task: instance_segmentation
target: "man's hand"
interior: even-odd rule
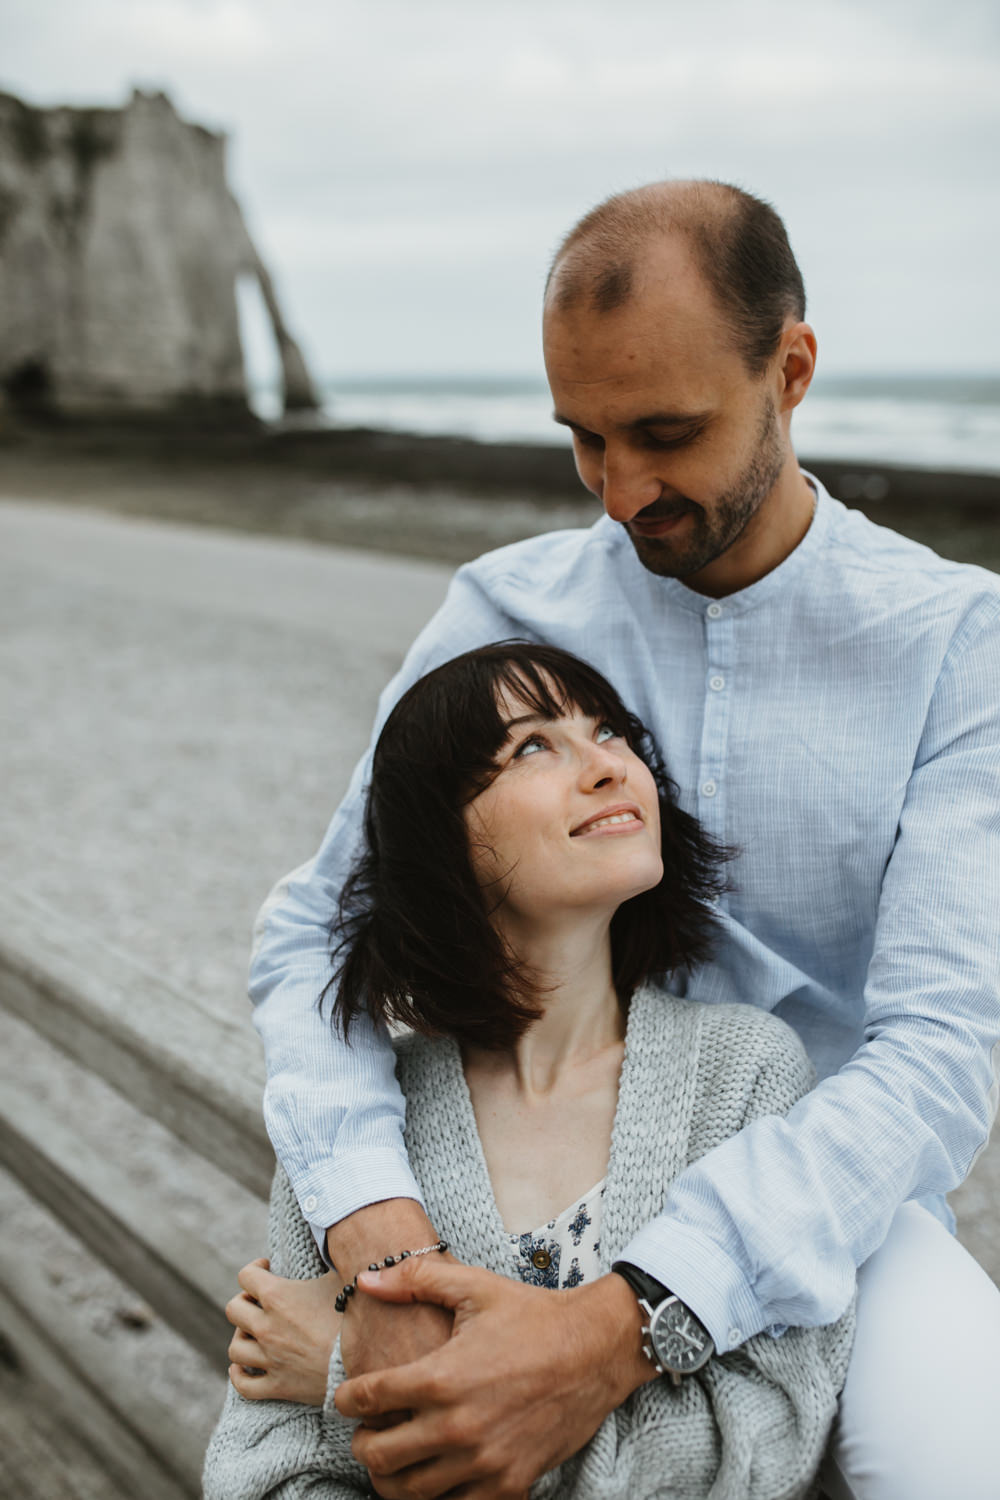
[[[290,1280],[270,1274],[268,1260],[259,1259],[242,1268],[237,1279],[243,1291],[228,1302],[225,1316],[238,1328],[229,1346],[229,1378],[238,1392],[249,1399],[283,1399],[321,1406],[325,1401],[329,1363],[341,1319],[334,1310],[334,1298],[339,1288],[331,1274],[308,1280]]]
[[[394,1303],[430,1302],[454,1312],[454,1333],[445,1347],[410,1364],[347,1380],[336,1390],[336,1405],[343,1415],[363,1421],[353,1440],[353,1453],[369,1470],[378,1493],[388,1500],[431,1500],[461,1486],[466,1500],[520,1500],[538,1477],[584,1446],[606,1415],[655,1374],[640,1350],[641,1319],[636,1297],[621,1278],[612,1274],[577,1289],[554,1293],[431,1256],[407,1261],[385,1272],[362,1275],[356,1305],[375,1299]],[[384,1431],[371,1430],[382,1412],[409,1410],[410,1418]]]

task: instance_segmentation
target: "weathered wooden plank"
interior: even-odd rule
[[[221,1310],[234,1290],[232,1271],[212,1249],[173,1221],[153,1182],[144,1191],[112,1160],[108,1143],[88,1140],[86,1119],[75,1129],[55,1118],[45,1104],[15,1079],[6,1079],[0,1107],[0,1162],[19,1180],[28,1192],[68,1226],[109,1268],[133,1287],[206,1359],[220,1364],[232,1331]]]
[[[195,1500],[200,1494],[200,1471],[207,1434],[178,1421],[170,1411],[149,1398],[139,1372],[109,1359],[106,1343],[81,1322],[51,1315],[51,1289],[28,1257],[7,1269],[0,1290],[0,1321],[19,1364],[37,1388],[39,1401],[49,1413],[56,1412],[79,1434],[111,1475],[113,1483],[127,1494],[147,1500]]]
[[[127,1099],[252,1192],[266,1197],[273,1169],[273,1157],[262,1121],[260,1103],[264,1078],[261,1050],[251,1030],[216,1015],[89,931],[22,892],[0,889],[0,1003],[77,1061],[107,1081]]]
[[[91,1450],[83,1438],[68,1424],[48,1388],[31,1380],[23,1368],[0,1361],[0,1494],[10,1500],[135,1500],[134,1492],[124,1490],[114,1480],[104,1464]]]

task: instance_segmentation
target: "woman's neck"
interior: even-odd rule
[[[510,1053],[492,1054],[491,1065],[513,1076],[518,1091],[527,1099],[552,1092],[566,1073],[621,1045],[625,1034],[625,1017],[612,980],[610,924],[576,923],[529,934],[504,934],[539,985],[540,1016],[518,1041]],[[486,1059],[478,1054],[475,1062],[482,1064]]]
[[[547,1221],[589,1191],[607,1171],[624,1049],[625,1017],[612,984],[609,921],[584,931],[506,936],[541,985],[539,1018],[509,1051],[463,1051],[466,1078],[497,1205],[508,1230],[522,1234]]]

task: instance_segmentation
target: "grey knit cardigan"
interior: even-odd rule
[[[532,1500],[794,1500],[809,1493],[845,1380],[853,1330],[853,1307],[837,1323],[819,1329],[791,1329],[778,1339],[761,1333],[675,1388],[663,1379],[646,1385],[609,1416],[582,1451],[535,1483]],[[702,1006],[647,987],[631,1003],[603,1212],[600,1261],[606,1271],[633,1234],[661,1210],[672,1180],[689,1164],[760,1116],[785,1114],[812,1083],[812,1068],[794,1032],[769,1014],[748,1006]],[[456,1044],[409,1036],[397,1043],[397,1070],[407,1102],[406,1145],[432,1221],[460,1259],[512,1278],[517,1275],[507,1234],[496,1207]],[[333,1354],[324,1408],[243,1399],[231,1389],[208,1451],[204,1474],[205,1500],[300,1500],[345,1500],[372,1493],[365,1472],[349,1454],[353,1425],[336,1412],[332,1395],[344,1374],[337,1344]],[[271,1268],[287,1277],[309,1278],[325,1270],[283,1171],[278,1170],[272,1191],[270,1229]]]

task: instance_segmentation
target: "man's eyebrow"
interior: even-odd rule
[[[644,430],[652,428],[670,428],[685,430],[703,425],[711,415],[710,411],[684,412],[659,412],[637,418],[624,426],[632,430]],[[590,431],[584,426],[559,412],[553,411],[553,422],[580,431]]]

